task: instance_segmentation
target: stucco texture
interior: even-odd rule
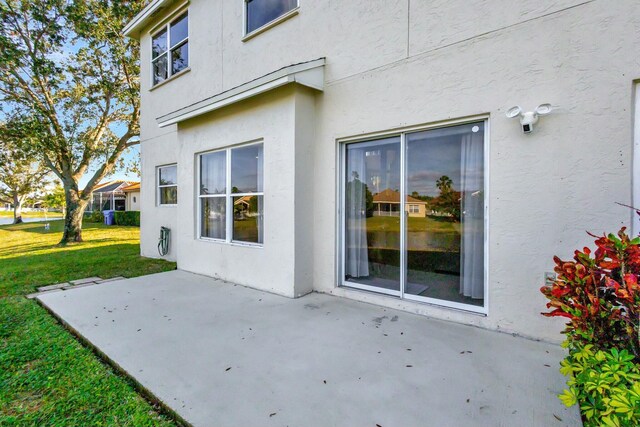
[[[585,232],[613,231],[630,221],[630,211],[614,203],[631,203],[633,83],[640,75],[636,52],[640,39],[640,9],[633,0],[509,2],[505,1],[325,1],[300,0],[299,14],[250,40],[242,43],[242,7],[233,2],[194,0],[190,4],[190,72],[149,92],[149,33],[142,35],[142,254],[151,255],[161,223],[177,227],[172,251],[177,251],[178,267],[290,296],[302,295],[312,289],[422,314],[550,341],[560,341],[562,322],[541,317],[546,299],[539,292],[546,271],[553,271],[552,255],[570,258],[574,250],[593,241]],[[339,140],[346,138],[470,117],[487,117],[489,126],[488,203],[488,316],[483,316],[359,292],[337,287]],[[265,141],[265,248],[245,248],[198,241],[195,232],[195,153],[258,139]],[[159,129],[154,118],[282,67],[326,56],[324,92],[314,92],[288,87],[168,128]],[[154,167],[177,161],[179,174],[179,207],[171,209],[155,207]],[[523,135],[517,121],[504,117],[506,109],[519,103],[527,112],[543,102],[559,106],[550,116],[542,118],[531,135]]]

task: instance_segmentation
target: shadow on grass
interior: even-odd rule
[[[118,276],[131,277],[171,270],[175,269],[175,264],[159,259],[144,258],[139,255],[139,243],[123,243],[97,247],[72,246],[59,248],[46,254],[34,254],[24,253],[20,256],[9,260],[4,259],[0,267],[0,298],[5,296],[27,294],[35,291],[36,287],[49,284],[64,282],[71,280],[93,276],[108,278]]]

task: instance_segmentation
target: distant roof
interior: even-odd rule
[[[400,204],[400,193],[397,191],[389,189],[386,189],[378,193],[373,196],[373,202],[384,203],[395,203]],[[407,195],[406,198],[406,202],[418,204],[426,204],[426,202]]]
[[[140,191],[140,182],[134,182],[127,186],[120,189],[124,192],[139,191]]]
[[[122,186],[126,186],[132,183],[131,182],[122,180],[114,180],[99,184],[94,188],[93,193],[105,193],[114,191],[118,189]]]

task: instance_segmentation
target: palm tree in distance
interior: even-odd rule
[[[451,191],[452,189],[453,182],[448,176],[444,175],[443,175],[436,181],[436,185],[438,189],[439,189],[441,193],[447,193]]]

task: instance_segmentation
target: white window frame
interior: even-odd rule
[[[177,162],[172,164],[168,164],[159,166],[156,167],[156,190],[157,206],[166,207],[172,207],[177,206],[177,203],[173,204],[166,203],[162,203],[161,194],[161,188],[172,187],[176,187],[176,199],[178,196],[177,171]],[[168,168],[171,167],[176,167],[176,184],[162,185],[160,183],[160,170]]]
[[[247,30],[247,26],[248,22],[247,17],[247,10],[248,0],[242,0],[243,13],[242,11],[243,21],[242,23],[243,27],[243,32],[242,30],[243,37],[242,41],[246,41],[259,34],[265,31],[298,14],[300,7],[300,0],[296,0],[296,6],[292,9],[276,18],[249,32]]]
[[[404,128],[392,131],[384,131],[337,139],[338,154],[337,159],[337,194],[338,200],[336,213],[338,238],[336,240],[337,245],[336,252],[335,286],[350,292],[363,292],[372,293],[383,298],[399,298],[403,301],[452,309],[471,314],[487,316],[489,312],[489,236],[490,232],[489,221],[489,204],[490,196],[489,192],[490,172],[489,164],[490,128],[489,114],[467,117],[466,118],[443,121],[422,125]],[[343,216],[345,209],[346,157],[346,148],[348,144],[358,142],[365,142],[381,138],[400,136],[401,152],[406,149],[405,134],[457,125],[479,122],[484,121],[484,264],[484,301],[483,306],[478,306],[433,298],[416,296],[404,293],[404,273],[400,278],[401,283],[400,292],[386,290],[352,282],[348,283],[344,275],[344,269],[346,258],[344,247],[346,228]],[[401,201],[406,185],[404,166],[405,158],[402,162],[400,174],[403,178],[401,182]],[[406,237],[401,232],[400,245],[403,250],[406,246]],[[401,214],[401,229],[405,229],[406,216]],[[405,251],[401,251],[401,264],[405,264],[406,256]]]
[[[419,213],[420,211],[419,205],[413,204],[409,204],[409,213]]]
[[[150,88],[152,89],[167,82],[180,75],[190,70],[191,59],[190,42],[189,44],[191,30],[190,19],[190,11],[188,7],[185,7],[178,10],[170,15],[162,25],[154,28],[150,34],[150,75]],[[171,24],[185,13],[187,13],[187,36],[172,48],[171,46],[170,31]],[[182,46],[187,43],[187,49],[189,62],[185,68],[174,74],[172,72],[172,68],[171,51]],[[156,61],[165,54],[167,55],[167,78],[158,82],[154,82],[154,62]],[[167,37],[167,50],[156,58],[153,58],[153,40],[156,35],[163,31],[166,31]]]
[[[264,182],[264,144],[262,140],[217,149],[201,152],[196,155],[196,208],[197,209],[196,218],[197,225],[196,230],[196,238],[203,241],[261,248],[264,246],[264,236],[262,243],[249,242],[233,240],[233,201],[234,197],[250,196],[262,196],[264,201],[264,191],[243,193],[232,193],[231,176],[231,154],[234,149],[243,148],[255,145],[263,145],[263,184]],[[201,159],[203,155],[211,154],[217,152],[225,152],[225,162],[226,168],[225,181],[225,193],[219,194],[204,195],[200,194],[201,182]],[[225,198],[225,239],[202,236],[202,213],[201,204],[203,198]],[[266,234],[263,229],[263,236]]]

